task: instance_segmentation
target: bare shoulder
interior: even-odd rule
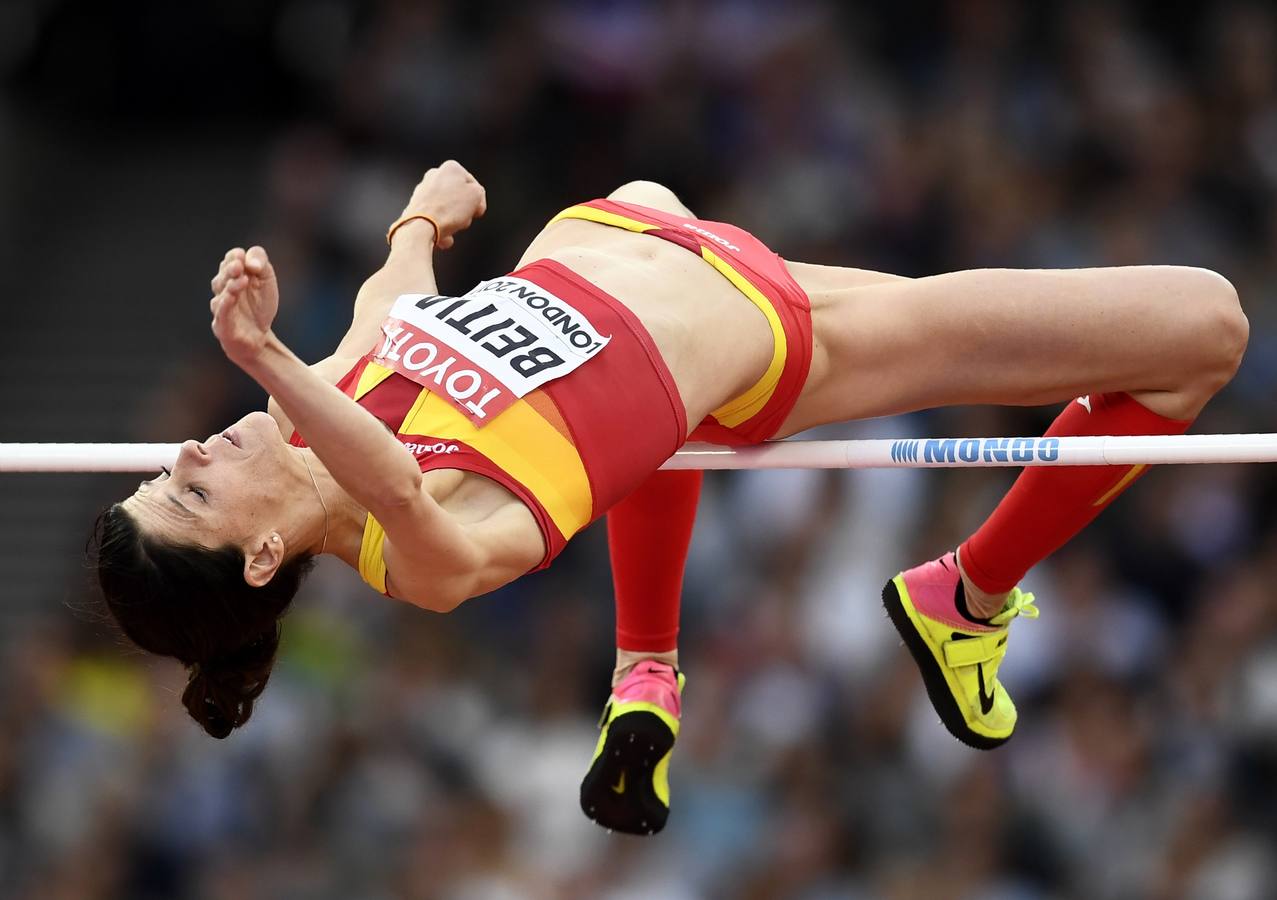
[[[466,528],[472,539],[483,549],[484,565],[481,571],[477,572],[470,596],[486,593],[515,580],[539,564],[544,559],[547,549],[541,529],[529,507],[511,493],[509,501],[500,505],[485,519]]]
[[[388,587],[393,597],[436,612],[449,612],[466,600],[485,594],[513,581],[539,564],[544,557],[545,545],[537,522],[526,506],[510,493],[509,500],[493,506],[481,517],[466,509],[455,511],[444,510],[458,527],[458,535],[465,545],[464,551],[445,554],[424,565],[420,551],[407,553],[388,536],[384,551],[388,572]]]

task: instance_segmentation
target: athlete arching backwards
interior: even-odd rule
[[[351,327],[329,358],[307,367],[271,332],[279,290],[263,248],[227,252],[212,282],[212,328],[227,357],[272,394],[268,407],[205,441],[186,441],[174,467],[103,513],[97,528],[99,581],[122,630],[145,650],[176,657],[191,670],[183,703],[209,733],[222,738],[247,720],[273,666],[282,616],[314,555],[334,554],[385,595],[440,612],[550,563],[576,531],[607,513],[617,608],[617,668],[595,755],[580,790],[583,810],[602,825],[639,834],[663,828],[669,810],[668,765],[679,725],[681,682],[676,649],[681,581],[701,479],[699,473],[656,470],[689,437],[750,444],[827,423],[953,404],[1035,405],[1069,401],[1049,435],[1181,433],[1237,369],[1249,330],[1231,283],[1212,271],[1172,266],[1066,270],[973,270],[917,279],[782,260],[740,227],[696,219],[664,186],[639,181],[555,215],[511,272],[454,297],[437,294],[431,256],[485,211],[485,191],[457,162],[428,170],[388,235],[389,256],[357,295]],[[1017,711],[996,677],[1013,618],[1038,612],[1016,585],[1026,571],[1069,539],[1133,482],[1142,467],[1028,468],[984,524],[955,550],[894,576],[883,591],[888,613],[920,667],[931,701],[951,733],[973,747],[992,748],[1012,735]]]

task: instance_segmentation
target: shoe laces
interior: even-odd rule
[[[1020,616],[1030,619],[1039,619],[1040,611],[1034,604],[1035,597],[1033,593],[1021,591],[1017,586],[1009,593],[1002,611],[988,621],[991,625],[999,627],[1006,625],[1013,619]]]

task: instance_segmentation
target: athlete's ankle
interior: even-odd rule
[[[963,585],[968,617],[977,620],[987,620],[997,615],[1005,605],[1009,592],[994,594],[988,593],[975,584],[968,575],[963,565],[960,550],[955,552],[955,558]]]
[[[620,683],[638,663],[647,660],[653,660],[678,668],[678,648],[659,652],[626,650],[618,647],[616,651],[616,662],[612,682],[613,687]]]
[[[967,607],[971,616],[980,619],[990,619],[999,614],[1004,608],[1009,592],[998,594],[989,594],[981,591],[979,587],[974,585],[969,578],[963,575]]]

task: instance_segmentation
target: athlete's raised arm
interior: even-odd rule
[[[433,263],[434,247],[445,250],[453,245],[456,233],[466,229],[486,211],[486,193],[481,184],[459,163],[449,160],[427,171],[414,190],[402,214],[388,235],[390,246],[386,264],[364,282],[356,297],[352,325],[334,353],[338,357],[348,357],[362,355],[376,342],[381,324],[395,299],[405,293],[437,293]]]
[[[278,307],[278,290],[273,269],[263,248],[255,247],[246,252],[237,248],[229,253],[213,286],[220,288],[210,303],[213,330],[228,358],[271,393],[339,485],[383,525],[388,539],[403,552],[411,553],[413,562],[432,573],[430,597],[401,597],[428,608],[450,609],[466,597],[459,595],[470,587],[487,562],[483,548],[423,489],[421,472],[415,460],[378,420],[297,358],[270,329]]]

